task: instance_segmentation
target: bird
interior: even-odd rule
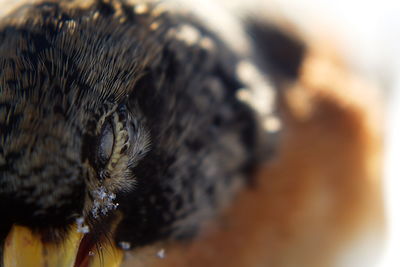
[[[318,64],[317,59],[323,57],[303,42],[255,20],[245,24],[219,9],[215,21],[201,4],[184,1],[64,0],[27,2],[1,18],[0,28],[0,208],[2,215],[0,230],[0,266],[71,266],[75,267],[108,266],[332,266],[337,253],[356,236],[358,228],[380,229],[382,217],[379,194],[378,164],[373,156],[379,153],[379,132],[368,123],[374,112],[336,88],[357,88],[357,79],[337,66]],[[318,79],[320,71],[335,82],[326,82]]]

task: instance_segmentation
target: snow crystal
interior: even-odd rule
[[[83,225],[84,223],[84,218],[82,217],[80,217],[76,219],[76,223],[79,225]]]
[[[114,201],[116,197],[115,193],[110,192],[112,193],[107,192],[107,189],[103,186],[102,186],[97,189],[93,191],[93,195],[95,198],[91,212],[94,218],[98,218],[100,213],[103,215],[107,215],[108,211],[115,210],[119,205],[118,203],[114,203]]]
[[[82,217],[80,217],[76,219],[77,228],[77,232],[80,233],[86,234],[90,232],[89,228],[90,227],[84,224],[84,218]]]
[[[157,252],[157,257],[161,259],[164,259],[166,255],[165,254],[165,249],[162,249]]]
[[[121,241],[120,243],[119,241],[119,246],[124,250],[129,250],[131,248],[131,244],[130,243],[125,241]]]

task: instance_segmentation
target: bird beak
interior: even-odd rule
[[[117,267],[121,265],[123,253],[110,242],[101,247],[101,252],[98,252],[98,249],[89,247],[84,245],[85,235],[78,232],[76,228],[71,230],[63,243],[59,244],[44,243],[39,235],[34,233],[26,227],[18,226],[13,226],[6,240],[4,250],[4,267],[68,267],[99,267],[104,266]]]

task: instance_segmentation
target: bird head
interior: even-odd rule
[[[265,135],[260,132],[257,111],[237,95],[239,90],[251,92],[251,86],[239,78],[235,69],[241,60],[217,35],[193,19],[160,11],[157,4],[130,4],[125,1],[88,1],[77,4],[73,1],[53,1],[23,6],[2,20],[0,28],[0,202],[2,217],[0,230],[1,252],[5,266],[59,266],[96,266],[96,260],[89,259],[90,253],[108,245],[115,253],[101,262],[111,262],[108,266],[118,266],[121,256],[120,249],[129,249],[163,240],[190,238],[195,234],[201,223],[214,216],[246,181],[250,170],[257,161],[260,147],[265,147]]]

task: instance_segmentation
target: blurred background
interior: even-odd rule
[[[386,220],[386,236],[383,251],[381,244],[376,244],[376,249],[382,253],[375,266],[380,267],[395,267],[400,266],[400,207],[400,163],[400,72],[400,2],[393,0],[335,0],[247,0],[244,7],[244,1],[238,0],[226,0],[225,4],[237,12],[247,7],[250,11],[257,10],[268,10],[268,16],[287,19],[297,27],[312,37],[321,37],[321,33],[326,35],[326,39],[334,40],[336,48],[352,70],[373,84],[376,84],[383,101],[384,123],[384,160],[383,191]],[[349,267],[368,266],[375,261],[366,249],[365,251],[359,251],[364,259],[363,263],[358,262],[353,265],[344,265]]]
[[[377,263],[377,267],[391,267],[400,266],[400,257],[399,253],[400,243],[400,196],[399,192],[400,186],[400,169],[399,165],[400,155],[400,63],[400,5],[399,1],[387,0],[378,1],[370,0],[338,0],[334,1],[324,0],[280,0],[274,3],[285,15],[294,19],[296,23],[310,32],[321,32],[323,27],[338,40],[339,48],[355,71],[374,82],[383,90],[385,119],[384,142],[385,146],[384,171],[384,198],[387,222],[387,235],[386,242],[382,257]],[[364,255],[367,260],[368,255]]]
[[[384,166],[384,198],[387,222],[387,235],[386,242],[382,257],[378,262],[377,267],[391,267],[400,266],[400,257],[399,253],[400,243],[400,196],[399,192],[400,186],[400,169],[399,165],[400,155],[400,144],[399,140],[400,130],[400,18],[400,5],[399,1],[385,0],[380,1],[366,0],[338,0],[334,1],[324,0],[280,0],[274,3],[285,15],[294,19],[296,23],[310,32],[323,32],[323,27],[338,40],[339,48],[354,70],[378,85],[384,96],[385,127],[384,136],[385,151]],[[365,255],[366,261],[369,255]]]

